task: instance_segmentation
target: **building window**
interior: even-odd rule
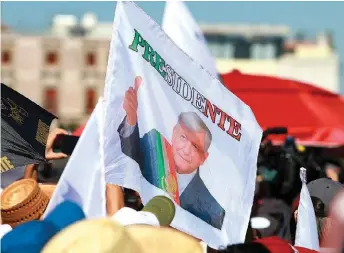
[[[268,59],[272,59],[276,58],[277,54],[277,50],[276,46],[272,43],[268,43],[267,45],[266,43],[265,50],[265,57]]]
[[[93,112],[96,102],[96,93],[95,89],[91,88],[88,88],[86,92],[86,112],[87,114],[91,114]]]
[[[234,58],[235,48],[233,44],[231,43],[227,43],[223,45],[223,58],[229,59]]]
[[[58,113],[57,112],[57,92],[56,88],[46,88],[44,94],[44,100],[43,98],[44,104],[44,108],[50,112],[54,114]]]
[[[92,66],[96,65],[96,57],[95,53],[91,52],[88,52],[85,57],[86,65],[87,66]]]
[[[57,80],[61,78],[61,73],[58,71],[43,70],[42,72],[41,70],[41,78],[44,79]]]
[[[263,45],[259,43],[255,43],[253,44],[252,44],[250,49],[251,51],[251,58],[254,59],[260,59],[263,57],[261,56]]]
[[[274,44],[270,43],[255,43],[251,45],[251,58],[256,59],[272,59],[276,58],[277,53],[276,51],[276,47]]]
[[[57,52],[53,51],[50,51],[46,53],[45,58],[45,63],[48,65],[57,65],[58,63],[58,57]]]
[[[3,50],[1,56],[1,60],[2,64],[10,64],[11,62],[11,52],[7,50]]]
[[[224,58],[229,59],[234,58],[234,54],[235,50],[234,46],[230,43],[220,43],[215,42],[215,43],[208,43],[210,51],[213,57],[218,58]]]

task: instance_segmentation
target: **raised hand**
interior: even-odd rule
[[[127,123],[132,126],[135,126],[137,122],[137,115],[138,101],[137,96],[138,90],[141,85],[142,81],[142,78],[138,75],[135,79],[134,87],[130,87],[126,92],[124,97],[123,106],[124,110],[126,111],[127,119]]]
[[[53,160],[65,158],[67,157],[67,155],[63,153],[55,153],[53,150],[53,144],[57,136],[57,135],[62,134],[68,135],[68,133],[66,130],[58,128],[57,128],[53,130],[48,136],[46,147],[45,155],[47,160]]]

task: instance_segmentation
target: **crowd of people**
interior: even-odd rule
[[[298,212],[300,198],[301,184],[295,179],[290,187],[284,187],[288,177],[283,176],[285,168],[273,168],[271,163],[260,163],[258,166],[255,196],[245,242],[241,244],[231,245],[216,250],[209,247],[200,240],[175,229],[169,226],[173,217],[169,212],[170,208],[161,208],[155,198],[159,198],[167,203],[168,199],[164,200],[162,196],[155,197],[144,206],[137,192],[114,185],[107,184],[106,191],[107,218],[87,219],[81,207],[76,203],[67,200],[58,205],[51,213],[44,217],[43,215],[59,179],[68,160],[67,155],[53,151],[54,140],[58,134],[67,134],[66,130],[56,129],[49,134],[46,149],[46,159],[50,162],[43,165],[27,165],[22,179],[17,180],[1,191],[1,252],[7,253],[16,252],[161,252],[295,252],[311,252],[315,251],[304,247],[294,246],[297,240],[296,229],[299,221]],[[344,220],[344,188],[342,182],[338,182],[340,177],[333,177],[333,171],[327,168],[325,172],[307,184],[308,191],[311,197],[316,218],[316,227],[321,251],[328,250],[332,252],[343,252]],[[294,170],[298,164],[284,163],[288,170]],[[262,146],[260,155],[265,154]],[[344,172],[338,171],[338,175]]]

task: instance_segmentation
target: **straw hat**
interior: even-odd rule
[[[23,180],[16,181],[3,190],[1,194],[1,214],[3,223],[11,225],[13,228],[22,223],[32,220],[40,219],[41,216],[44,212],[48,204],[49,200],[49,196],[51,196],[53,186],[46,186],[40,185],[33,179],[21,179]]]
[[[85,220],[74,224],[61,231],[46,244],[41,253],[63,253],[72,252],[95,253],[93,252],[102,253],[141,253],[140,248],[132,240],[125,228],[109,219],[98,219],[94,220]]]
[[[49,197],[49,200],[52,196],[56,187],[56,185],[54,184],[39,184],[40,189]]]
[[[175,229],[167,227],[155,227],[147,225],[131,225],[126,227],[126,229],[129,233],[135,242],[136,241],[144,253],[149,252],[162,252],[167,253],[171,252],[186,253],[201,253],[204,251],[203,248],[198,240],[191,236],[181,232]]]
[[[133,225],[124,227],[109,219],[104,218],[100,219],[84,220],[68,227],[59,233],[48,242],[43,249],[41,253],[60,253],[75,252],[92,253],[96,252],[101,253],[158,253],[162,252],[167,253],[171,252],[186,253],[202,253],[203,249],[199,242],[190,236],[169,228],[160,228],[143,225]]]

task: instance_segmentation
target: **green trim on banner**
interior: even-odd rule
[[[156,135],[157,158],[158,166],[158,178],[159,186],[160,188],[165,190],[164,187],[164,185],[162,181],[165,177],[166,175],[164,165],[164,159],[162,143],[162,139],[160,133],[157,132]]]

